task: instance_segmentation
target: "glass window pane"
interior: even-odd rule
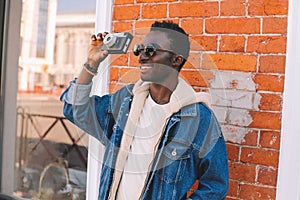
[[[80,71],[85,60],[90,36],[94,31],[95,10],[96,0],[73,0],[71,5],[69,0],[23,0],[20,38],[22,38],[19,62],[17,116],[17,153],[15,163],[15,195],[25,198],[34,199],[65,199],[85,199],[87,160],[88,136],[63,117],[62,110],[63,105],[59,100],[61,92],[67,87],[69,83]]]

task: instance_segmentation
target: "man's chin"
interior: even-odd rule
[[[141,76],[140,75],[140,79],[145,82],[149,82],[151,79],[147,77]]]

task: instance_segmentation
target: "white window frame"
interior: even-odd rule
[[[3,74],[3,92],[1,98],[3,98],[3,113],[1,113],[3,118],[3,125],[2,158],[1,163],[2,161],[1,182],[1,193],[12,195],[14,191],[14,179],[15,157],[16,125],[16,119],[17,91],[17,87],[18,61],[20,49],[20,32],[21,16],[22,0],[11,0],[6,2],[6,7],[5,16],[7,18],[4,24],[3,50],[2,61],[2,67],[4,67]]]
[[[283,99],[282,121],[281,142],[278,176],[277,189],[277,200],[300,200],[300,155],[299,157],[300,147],[299,143],[300,139],[300,128],[299,124],[300,106],[300,40],[300,0],[289,0],[289,6],[287,40],[286,68],[285,75],[285,83]]]
[[[20,29],[22,9],[22,0],[12,0],[7,2],[6,16],[7,18],[5,25],[3,56],[3,66],[5,66],[3,85],[3,96],[2,96],[4,104],[3,121],[3,147],[1,179],[1,192],[7,194],[12,195],[14,191],[14,178],[14,166],[15,148],[16,118],[17,92],[17,84],[18,70],[20,42],[15,38],[20,38]],[[99,178],[95,174],[99,175],[100,173],[102,160],[101,152],[104,147],[97,141],[91,137],[89,144],[89,155],[88,162],[87,195],[87,199],[93,200],[97,198],[98,194]],[[111,31],[112,17],[112,0],[97,0],[96,7],[96,15],[95,32]],[[93,87],[94,93],[99,95],[107,93],[108,89],[109,70],[107,68],[94,79],[95,85],[100,87]],[[103,66],[108,66],[109,58],[105,60],[108,63],[103,63]]]
[[[88,167],[87,168],[87,187],[86,191],[87,195],[87,200],[93,200],[98,199],[98,195],[101,169],[104,149],[104,146],[94,138],[90,135],[89,140]],[[108,31],[109,32],[111,31],[112,21],[112,11],[113,5],[111,0],[96,0],[96,12],[95,33]],[[100,66],[98,75],[93,80],[93,88],[92,90],[94,94],[101,95],[108,93],[109,79],[109,64],[110,60],[108,56]]]

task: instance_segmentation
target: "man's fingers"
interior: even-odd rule
[[[91,36],[91,40],[95,41],[96,40],[96,36],[94,34]]]
[[[109,34],[108,32],[104,32],[102,35],[103,38],[107,37],[105,36]]]
[[[98,33],[97,36],[97,40],[103,40],[102,35],[102,33]]]
[[[108,32],[103,32],[105,33],[98,33],[97,35],[93,34],[91,37],[92,42],[93,41],[100,40],[102,41],[107,34],[108,36]]]

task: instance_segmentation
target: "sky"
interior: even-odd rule
[[[95,10],[96,6],[96,0],[57,0],[57,2],[58,12],[71,11],[86,11]]]

